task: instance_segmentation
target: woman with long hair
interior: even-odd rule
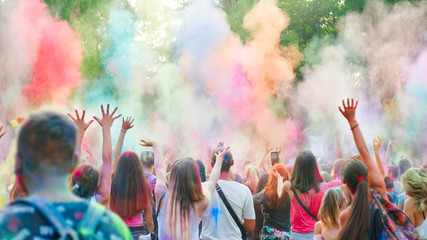
[[[199,171],[197,163],[193,159],[186,157],[177,160],[172,164],[169,181],[166,180],[166,164],[162,161],[163,157],[159,147],[156,143],[141,140],[141,146],[153,147],[154,151],[155,168],[157,175],[157,180],[155,190],[155,195],[157,202],[159,230],[158,235],[159,239],[198,239],[199,223],[204,211],[206,210],[220,175],[221,168],[225,155],[229,152],[229,148],[224,148],[222,152],[216,156],[216,161],[211,173],[209,180],[202,185]]]
[[[110,209],[119,215],[130,229],[135,240],[140,236],[152,232],[154,227],[151,204],[150,205],[151,195],[149,185],[145,177],[141,161],[136,153],[129,151],[122,153],[119,159],[114,173],[112,178],[110,200]],[[144,213],[145,223],[143,222],[142,213]]]
[[[383,178],[375,163],[371,157],[358,123],[356,122],[355,113],[358,101],[347,99],[347,105],[343,102],[343,109],[339,108],[340,111],[347,120],[350,126],[356,146],[360,155],[352,157],[343,164],[342,171],[342,177],[343,183],[347,185],[352,195],[352,201],[350,207],[343,211],[340,216],[340,222],[343,227],[337,239],[348,240],[375,239],[382,239],[382,231],[381,216],[378,215],[378,211],[371,211],[374,202],[370,192],[370,188],[374,189],[381,195],[384,200],[387,199],[386,188]],[[373,224],[370,224],[370,219],[372,219]]]
[[[317,163],[316,158],[311,151],[302,151],[297,156],[293,169],[290,181],[286,181],[283,187],[283,191],[287,192],[291,200],[291,213],[290,211],[291,228],[290,239],[313,239],[314,235],[314,226],[317,221],[317,217],[323,197],[324,192],[327,188],[327,184],[323,182],[323,179],[320,174]]]
[[[423,239],[427,239],[427,222],[426,218],[427,212],[427,169],[413,168],[409,168],[402,176],[400,181],[403,189],[409,197],[406,201],[404,207],[404,211],[413,224],[416,228],[416,229]]]
[[[262,204],[261,205],[264,220],[263,223],[263,227],[259,239],[289,239],[291,223],[290,222],[290,199],[286,192],[282,192],[278,195],[278,185],[282,186],[284,181],[288,181],[290,178],[287,170],[284,165],[277,163],[272,168],[269,175],[267,186],[260,192],[254,196],[254,203]]]

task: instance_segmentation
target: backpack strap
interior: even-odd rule
[[[220,186],[217,183],[216,188],[216,190],[222,200],[228,211],[237,225],[241,232],[242,238],[243,240],[247,239],[247,236],[243,226],[242,225],[242,224],[234,211],[231,206],[224,194]]]
[[[160,212],[161,207],[163,199],[164,199],[166,192],[164,192],[159,200],[159,201],[156,214],[158,216]]]
[[[96,229],[100,223],[102,219],[102,218],[106,213],[106,208],[103,206],[99,204],[93,202],[89,202],[88,207],[83,217],[80,221],[77,228],[80,235],[85,239],[93,239],[96,233]]]
[[[39,197],[29,197],[27,198],[22,198],[13,203],[13,205],[18,204],[24,204],[32,206],[38,210],[52,225],[55,230],[59,235],[61,239],[67,239],[78,240],[79,238],[76,232],[72,227],[67,225],[64,219],[61,215],[51,203],[44,199]]]
[[[297,192],[296,192],[294,188],[293,192],[295,197],[299,204],[311,218],[313,218],[316,222],[319,221],[316,216],[313,216],[315,215],[311,213],[308,209],[301,201],[298,196]]]

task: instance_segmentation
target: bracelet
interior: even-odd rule
[[[355,129],[355,128],[359,126],[359,124],[354,125],[356,126],[351,127],[351,131]]]
[[[127,133],[127,131],[123,129],[121,129],[122,132]]]

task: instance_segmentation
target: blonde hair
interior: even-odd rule
[[[331,188],[326,190],[323,197],[322,202],[318,215],[320,220],[324,225],[328,229],[332,229],[339,226],[339,215],[343,207],[346,200],[343,191],[339,188]]]
[[[416,199],[416,206],[419,211],[424,211],[427,207],[427,170],[419,168],[411,168],[402,175],[401,180],[401,185],[403,189]]]
[[[247,184],[250,188],[251,190],[255,191],[255,188],[256,190],[259,179],[259,172],[257,166],[254,164],[252,163],[247,165],[245,171],[245,175],[247,179]]]

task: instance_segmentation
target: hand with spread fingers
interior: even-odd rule
[[[340,112],[342,113],[345,118],[349,121],[355,120],[355,114],[358,103],[357,99],[354,103],[354,99],[349,99],[348,97],[347,102],[347,104],[345,104],[345,100],[342,100],[343,108],[342,110],[341,107],[338,107]]]
[[[270,147],[270,142],[266,141],[265,145],[264,154],[266,154],[266,155],[270,153],[272,151],[273,151],[274,148],[272,147]]]
[[[145,140],[141,139],[139,144],[142,146],[147,147],[154,147],[155,144],[156,143],[150,140]]]
[[[134,119],[128,116],[125,120],[125,118],[123,118],[122,127],[122,129],[126,131],[134,127],[133,123],[134,121]]]
[[[169,150],[165,156],[164,158],[165,162],[170,163],[174,157],[174,155],[172,151],[173,150]]]
[[[85,111],[84,109],[80,118],[80,116],[77,109],[76,111],[75,109],[75,113],[76,117],[73,117],[70,113],[66,114],[71,118],[78,128],[78,130],[80,133],[84,133],[94,120],[92,120],[86,123],[85,120]]]
[[[378,136],[378,137],[373,139],[373,145],[374,151],[378,152],[381,146],[382,142],[382,138]]]
[[[108,110],[104,111],[104,106],[102,105],[101,104],[102,118],[100,119],[95,116],[94,117],[95,120],[104,128],[111,128],[112,125],[114,121],[118,118],[122,116],[120,113],[118,116],[114,116],[118,108],[116,107],[110,115],[110,113],[109,109],[110,105],[108,103],[107,108],[107,109]]]

